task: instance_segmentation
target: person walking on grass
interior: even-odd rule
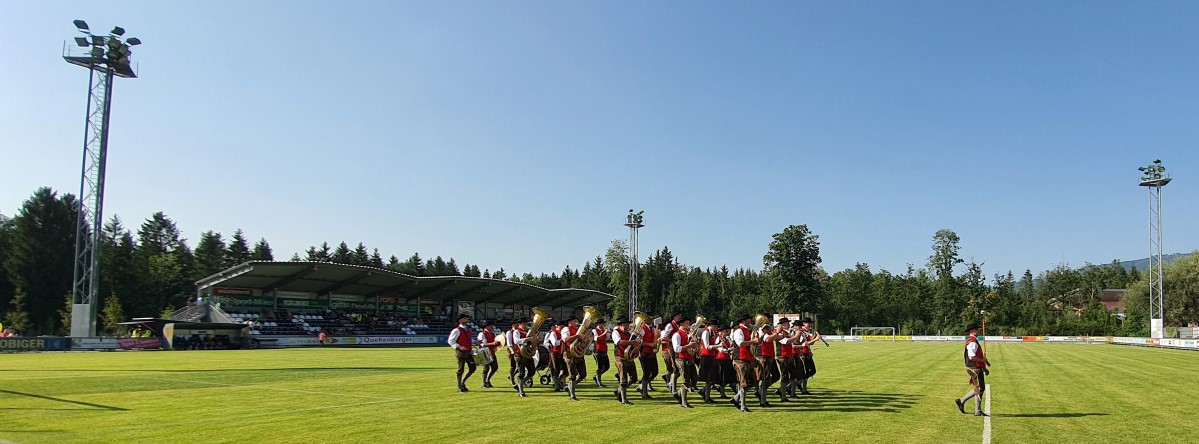
[[[990,374],[987,367],[991,364],[984,355],[977,338],[979,327],[977,323],[970,323],[966,329],[969,335],[966,340],[963,355],[966,368],[972,386],[969,392],[960,399],[954,401],[961,413],[966,414],[965,405],[971,398],[975,398],[975,416],[988,416],[982,409],[982,400],[986,386],[985,377]]]

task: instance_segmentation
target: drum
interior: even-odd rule
[[[491,351],[488,347],[482,347],[475,350],[473,357],[476,365],[481,366],[485,366],[490,364],[494,359],[494,357]]]

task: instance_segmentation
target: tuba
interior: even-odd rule
[[[707,318],[702,315],[697,315],[695,320],[691,328],[693,332],[698,332],[705,328],[707,324]]]
[[[539,307],[533,307],[533,311],[532,324],[529,330],[529,334],[526,339],[520,350],[521,356],[530,359],[537,355],[539,345],[541,341],[539,340],[540,336],[539,329],[544,322],[551,318],[551,314],[547,311]]]
[[[645,324],[651,321],[647,314],[638,311],[634,313],[632,325],[630,332],[630,340],[633,341],[641,340],[640,336],[640,332]],[[625,360],[632,360],[638,358],[640,355],[641,345],[630,345],[625,348],[623,354]]]
[[[584,316],[582,322],[580,323],[577,331],[581,336],[572,343],[567,351],[567,355],[573,358],[581,358],[591,353],[589,348],[593,340],[590,335],[590,329],[599,318],[600,314],[598,310],[590,306],[583,307]]]
[[[760,314],[756,314],[753,319],[754,323],[750,331],[751,337],[757,337],[761,328],[770,322],[770,319],[764,315]],[[754,356],[758,357],[762,356],[761,352],[762,344],[751,344],[751,350]]]

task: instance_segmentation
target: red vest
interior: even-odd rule
[[[492,332],[485,329],[482,332],[485,339],[485,343],[490,343],[495,341],[496,335]],[[494,353],[499,346],[488,346],[489,350],[490,348],[494,355]]]
[[[561,329],[557,327],[551,328],[551,333],[557,336],[559,340],[559,345],[553,345],[551,348],[551,352],[555,354],[562,354],[563,350],[561,342]]]
[[[654,342],[658,340],[658,338],[654,336],[653,329],[647,325],[643,325],[641,334],[641,338],[643,342],[642,351],[641,349],[642,354],[649,354],[653,353]]]
[[[763,357],[770,357],[772,358],[776,356],[775,349],[775,344],[778,340],[765,341],[765,334],[763,334],[763,343],[761,349],[761,353]]]
[[[779,343],[778,357],[783,359],[790,358],[793,354],[793,347],[790,343],[786,344]]]
[[[560,331],[560,340],[568,336],[572,336],[577,334],[577,327],[573,328],[569,326],[567,326]],[[577,339],[569,342],[564,341],[562,346],[564,351],[569,349]]]
[[[700,353],[701,356],[713,356],[716,352],[707,348],[712,345],[715,345],[716,341],[716,334],[708,330],[708,339],[702,344],[703,346]],[[701,338],[703,337],[701,332]]]
[[[686,346],[689,342],[689,338],[687,333],[681,330],[677,330],[675,334],[679,335],[680,341],[680,346]],[[682,359],[692,359],[695,357],[688,351],[690,350],[684,348],[683,351],[678,354],[678,357]],[[673,344],[672,347],[673,350]]]
[[[608,350],[608,332],[601,327],[597,327],[595,330],[597,337],[595,341],[595,352],[600,353],[606,353]]]
[[[802,355],[811,355],[812,353],[810,347],[806,345],[804,345],[800,347],[799,353]],[[801,331],[806,332],[808,331],[808,327],[801,327]]]
[[[718,360],[731,360],[731,355],[730,355],[721,349],[718,349],[716,356],[717,361]]]
[[[743,346],[739,346],[738,355],[738,360],[747,361],[752,361],[756,359],[751,350],[749,344]],[[742,333],[742,337],[747,340],[752,339],[752,337],[748,329],[742,325],[737,328]]]
[[[618,345],[620,341],[628,340],[631,336],[629,333],[627,333],[617,330],[613,332],[616,334],[615,338]],[[615,357],[624,357],[624,347],[619,347],[621,346],[617,345],[615,347]]]
[[[978,344],[977,338],[974,336],[968,336],[966,340],[965,345],[963,351],[963,357],[967,368],[974,369],[984,367],[986,366],[974,361],[970,360],[967,348],[971,342],[972,343]],[[982,351],[981,346],[978,347],[976,356],[982,356]]]
[[[460,326],[456,328],[459,330],[459,335],[457,339],[457,345],[468,350],[472,347],[472,340],[473,336],[471,331],[468,327]]]

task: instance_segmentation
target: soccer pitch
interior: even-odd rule
[[[676,442],[718,442],[730,440],[890,443],[975,443],[984,441],[984,419],[959,413],[952,401],[968,389],[959,343],[838,343],[815,349],[818,374],[810,383],[813,394],[766,409],[751,403],[751,413],[741,413],[727,403],[703,404],[697,393],[690,396],[695,409],[681,409],[659,381],[654,400],[642,400],[630,391],[634,406],[619,406],[609,389],[595,388],[591,381],[580,384],[578,403],[538,383],[523,400],[506,386],[507,362],[504,358],[493,389],[481,389],[478,373],[469,382],[470,393],[456,393],[450,348],[323,348],[239,351],[39,353],[0,355],[0,443],[81,442],[315,442]],[[1193,408],[1199,395],[1199,353],[1109,345],[989,343],[992,443],[1066,442],[1199,442]],[[610,386],[615,382],[611,372],[604,376]]]

